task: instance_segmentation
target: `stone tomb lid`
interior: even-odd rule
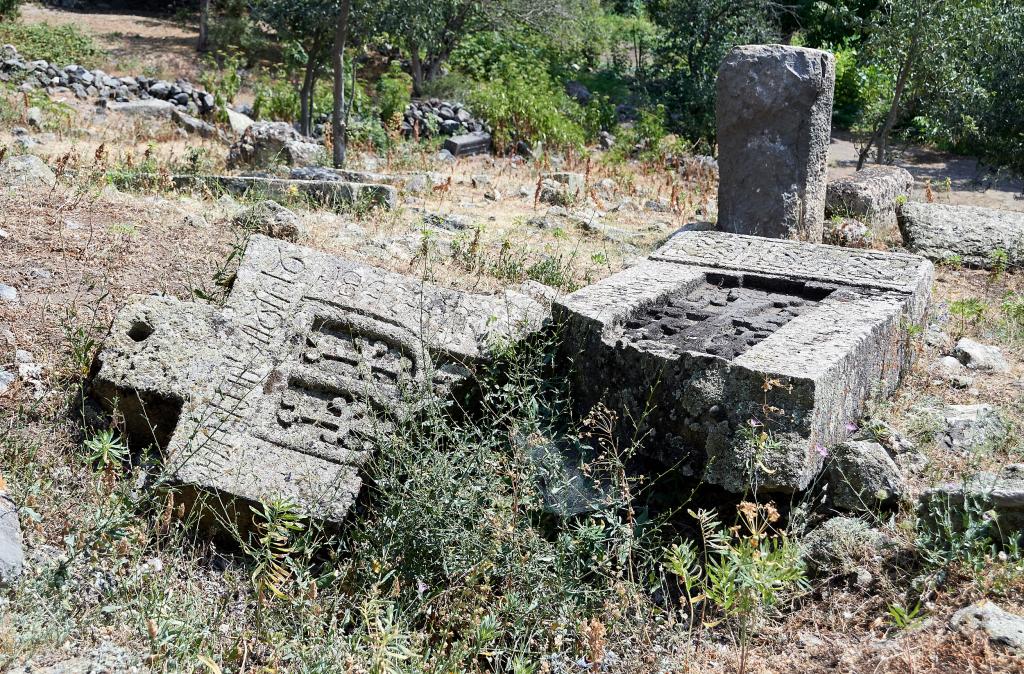
[[[934,266],[920,256],[906,253],[876,251],[717,232],[680,231],[650,256],[651,260],[737,271],[782,275],[790,278],[841,285],[901,291],[911,293],[917,292],[923,282],[930,282]]]
[[[471,376],[472,366],[485,360],[492,342],[520,338],[539,327],[544,315],[539,304],[511,291],[497,296],[470,295],[263,236],[251,237],[230,293],[223,308],[160,297],[146,297],[120,311],[100,354],[92,391],[103,400],[115,400],[132,435],[148,434],[163,445],[169,472],[181,483],[252,502],[274,498],[293,500],[304,514],[336,522],[343,518],[361,487],[360,469],[378,436],[389,431],[393,422],[435,396],[448,396]]]

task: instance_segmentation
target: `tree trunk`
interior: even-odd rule
[[[870,149],[874,143],[878,143],[877,163],[884,163],[888,145],[888,136],[895,122],[899,109],[900,102],[910,76],[918,47],[921,32],[917,32],[913,37],[907,53],[907,56],[899,71],[891,105],[883,124],[872,136],[861,150],[858,159],[857,170],[861,169],[870,153]]]
[[[411,42],[409,43],[410,59],[410,69],[413,82],[413,95],[420,98],[423,94],[424,76],[423,69],[423,65],[418,45]]]
[[[307,136],[311,135],[312,117],[312,101],[318,68],[321,49],[321,40],[317,39],[307,54],[307,60],[302,87],[300,91],[300,132]]]
[[[332,120],[333,164],[336,169],[344,167],[346,157],[347,129],[345,110],[345,88],[344,51],[347,37],[351,0],[342,0],[335,27],[332,52],[333,76],[333,92],[334,96]]]
[[[197,45],[197,51],[205,53],[208,49],[208,34],[209,12],[210,0],[200,0],[200,16],[199,35]]]

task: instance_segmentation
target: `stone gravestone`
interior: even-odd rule
[[[934,271],[931,263],[915,255],[869,251],[713,232],[679,232],[646,261],[555,302],[555,319],[566,327],[562,358],[572,362],[574,397],[583,416],[599,402],[622,414],[620,442],[641,436],[643,451],[678,469],[740,494],[749,487],[787,492],[805,488],[822,467],[828,448],[846,439],[848,423],[859,419],[868,398],[892,392],[912,358],[909,327],[920,323],[925,312]]]
[[[334,522],[343,519],[361,487],[359,472],[377,438],[430,400],[455,394],[469,380],[473,367],[485,359],[492,340],[518,339],[540,326],[541,306],[521,295],[479,296],[436,287],[424,282],[262,236],[251,237],[233,287],[223,308],[151,296],[122,309],[100,354],[92,393],[119,410],[132,437],[160,444],[172,479],[193,488],[251,502],[275,498],[291,499],[304,514]]]
[[[752,45],[734,48],[724,59],[718,71],[716,108],[719,154],[718,228],[726,232],[818,242],[822,241],[826,188],[826,163],[829,144],[835,72],[834,57],[825,51],[778,45]]]

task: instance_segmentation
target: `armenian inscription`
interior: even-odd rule
[[[454,394],[472,375],[473,366],[486,359],[492,339],[519,339],[540,326],[540,306],[522,295],[478,296],[435,287],[421,281],[257,235],[250,240],[228,300],[221,309],[149,296],[121,311],[100,354],[93,390],[102,400],[118,402],[130,428],[139,432],[147,408],[176,409],[174,404],[153,405],[160,401],[177,401],[177,418],[155,420],[163,427],[174,426],[163,448],[171,474],[180,482],[207,491],[250,502],[276,498],[293,499],[304,513],[336,522],[344,516],[362,485],[358,472],[382,434],[432,400]]]

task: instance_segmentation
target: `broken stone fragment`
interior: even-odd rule
[[[246,128],[239,139],[230,147],[227,163],[229,167],[267,168],[273,166],[283,164],[291,166],[308,166],[320,164],[325,151],[324,147],[303,137],[288,122],[255,122]]]
[[[928,527],[938,520],[940,531],[945,522],[950,522],[956,527],[960,527],[971,518],[976,526],[987,520],[992,524],[994,537],[1006,540],[1024,531],[1024,464],[1010,464],[1003,467],[998,473],[983,471],[959,483],[952,482],[932,488],[922,493],[918,500],[918,512],[923,526]],[[994,513],[994,519],[985,513]]]
[[[272,200],[266,200],[246,208],[236,214],[232,220],[235,225],[252,232],[263,234],[270,237],[291,241],[296,241],[305,235],[305,228],[300,217],[285,207]]]
[[[1004,268],[1021,266],[1024,262],[1024,214],[988,208],[934,203],[908,202],[900,206],[898,213],[899,226],[908,249],[936,261],[957,259],[967,266],[988,269],[998,265]]]
[[[18,510],[15,504],[6,493],[0,479],[0,585],[13,583],[21,574],[24,564],[24,554],[22,546],[22,538],[18,516]]]
[[[953,628],[965,632],[972,632],[980,629],[985,632],[992,643],[1007,647],[1018,652],[1024,652],[1024,616],[1006,611],[996,604],[987,600],[982,600],[956,612],[953,616],[950,623]]]
[[[1008,429],[1001,415],[993,406],[986,404],[977,404],[973,405],[949,405],[942,410],[943,430],[939,437],[940,443],[950,450],[974,453],[984,453],[994,450],[1004,443],[1008,435]]]
[[[869,525],[863,520],[853,517],[833,517],[808,533],[800,542],[801,556],[805,561],[811,574],[817,576],[844,576],[853,578],[858,586],[868,586],[886,558],[892,556],[898,547],[892,538]]]
[[[933,277],[933,265],[920,257],[704,231],[681,231],[644,262],[555,301],[552,314],[565,328],[561,356],[569,370],[578,414],[585,417],[597,403],[604,403],[624,420],[636,420],[639,429],[621,420],[622,441],[644,437],[639,451],[670,466],[683,468],[733,492],[742,493],[753,487],[766,491],[790,492],[805,489],[824,464],[829,448],[847,439],[849,420],[861,418],[867,400],[893,392],[913,357],[909,326],[922,322]]]
[[[13,156],[5,158],[0,165],[0,187],[24,187],[31,186],[52,187],[56,182],[56,177],[52,170],[38,157],[26,154],[26,155]]]
[[[953,355],[967,368],[973,370],[1004,372],[1008,372],[1010,368],[1001,351],[997,346],[986,345],[965,337],[960,339],[955,346]]]
[[[258,235],[250,238],[232,289],[223,307],[145,296],[120,311],[98,356],[92,386],[92,396],[121,413],[132,443],[160,445],[170,478],[199,492],[214,493],[245,503],[277,498],[292,500],[305,515],[339,523],[353,503],[361,485],[360,470],[380,437],[427,405],[461,396],[472,380],[474,369],[488,360],[491,346],[517,341],[540,327],[544,310],[530,298],[509,291],[492,297],[463,293]]]
[[[828,183],[826,197],[826,217],[854,218],[876,226],[896,227],[897,223],[896,209],[899,203],[909,198],[913,182],[913,176],[904,168],[892,166],[873,166],[860,170],[853,174]]]
[[[832,503],[838,509],[856,512],[864,511],[872,512],[880,507],[898,502],[906,496],[907,487],[901,471],[883,446],[873,441],[850,441],[836,447],[829,458],[828,469]]]
[[[932,364],[931,371],[939,378],[957,388],[967,388],[972,385],[974,380],[968,373],[967,369],[957,358],[950,356],[945,356],[940,358]]]

